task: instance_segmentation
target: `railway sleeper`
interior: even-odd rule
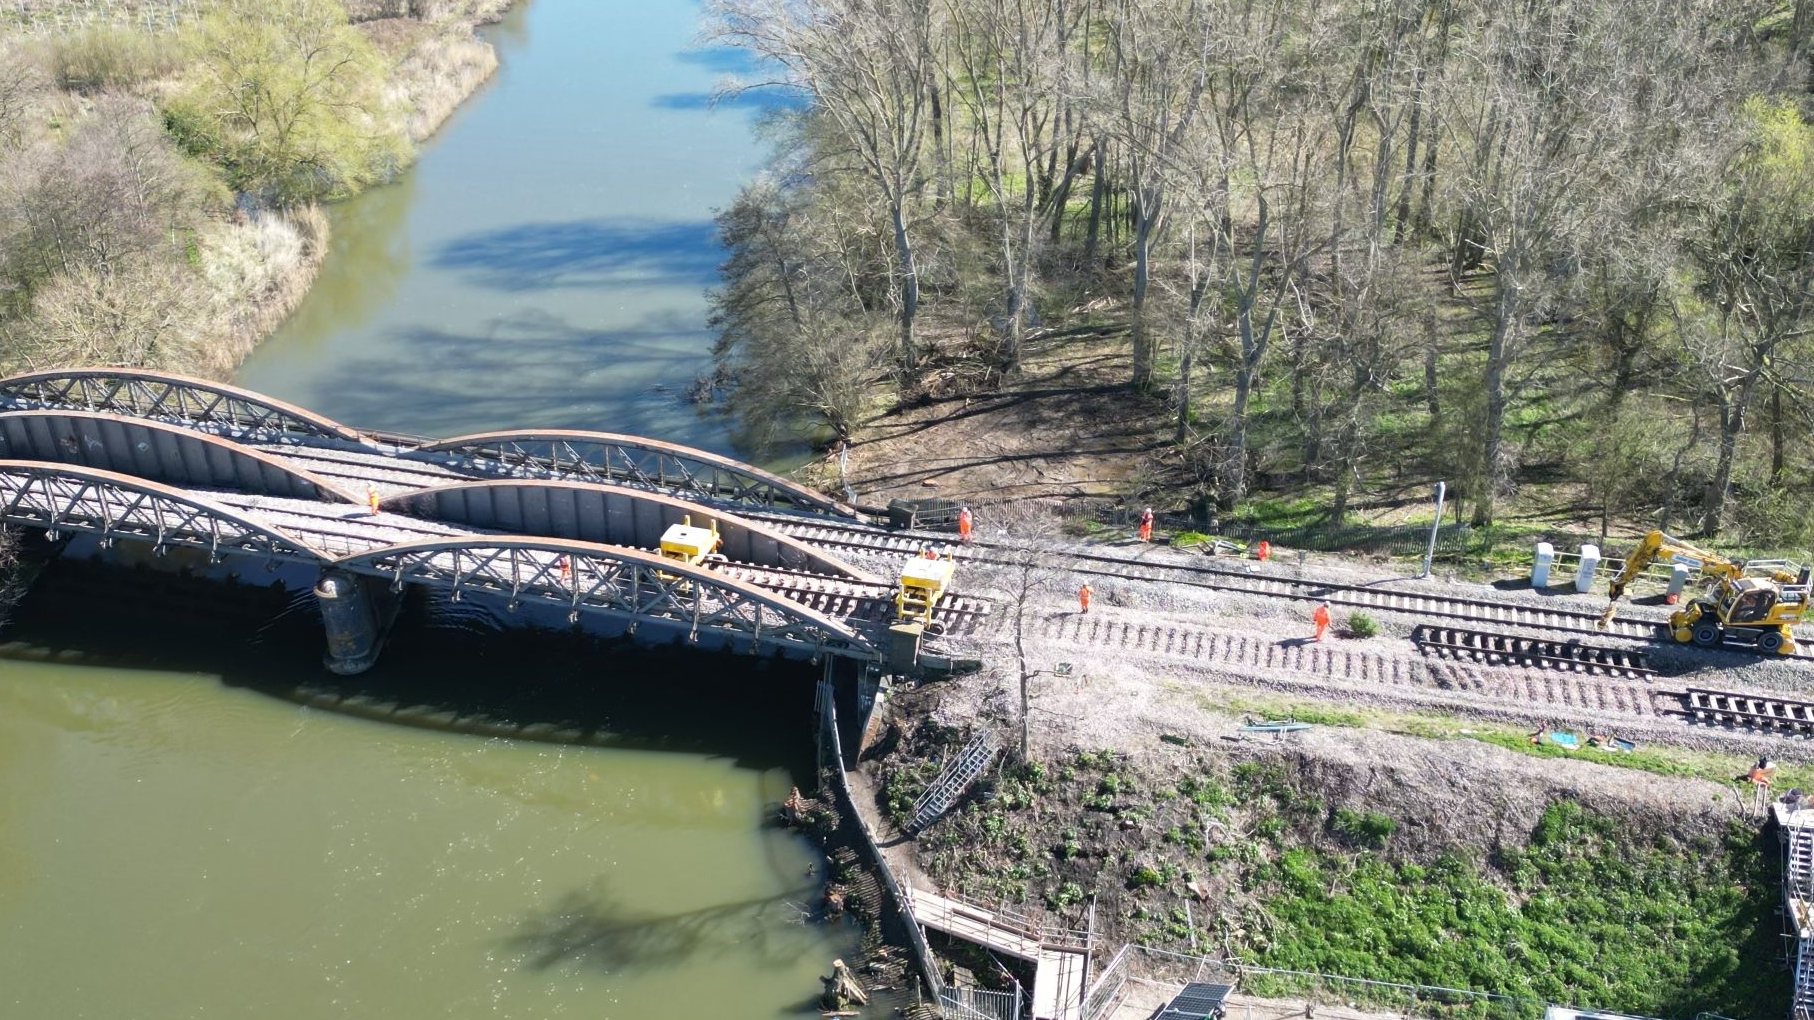
[[[1423,624],[1414,629],[1412,639],[1426,655],[1433,649],[1459,657],[1465,654],[1475,661],[1551,669],[1558,671],[1592,673],[1600,670],[1608,675],[1643,678],[1655,675],[1640,652],[1586,645],[1574,640],[1562,641],[1478,631],[1442,625]]]

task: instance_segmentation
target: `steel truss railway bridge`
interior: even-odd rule
[[[605,618],[632,632],[645,623],[702,646],[879,664],[888,658],[893,585],[786,531],[789,518],[860,525],[859,511],[775,474],[708,452],[627,435],[565,430],[491,432],[441,440],[359,430],[254,392],[176,375],[124,369],[80,369],[0,378],[0,521],[50,535],[90,533],[105,547],[119,541],[202,550],[213,563],[229,557],[314,566],[332,669],[350,674],[371,666],[382,642],[379,602],[411,585],[437,589],[456,601],[468,593],[565,609],[571,624],[587,617]],[[665,528],[687,519],[717,522],[725,560],[694,567],[657,555]],[[944,611],[947,627],[982,611],[974,602]]]

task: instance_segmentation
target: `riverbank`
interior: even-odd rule
[[[168,20],[70,3],[43,3],[8,11],[0,27],[0,142],[0,173],[6,185],[1,203],[0,370],[23,371],[75,364],[121,364],[223,379],[294,310],[308,291],[329,248],[329,219],[322,202],[389,179],[413,162],[416,144],[431,136],[498,68],[495,50],[475,29],[503,17],[510,0],[459,0],[407,5],[412,16],[391,16],[401,5],[361,0],[351,4],[333,42],[367,78],[337,88],[381,88],[363,99],[367,130],[395,140],[356,157],[380,161],[330,184],[321,198],[291,188],[241,190],[251,142],[280,127],[313,140],[332,159],[331,125],[306,112],[289,127],[250,119],[223,136],[203,127],[204,98],[189,62],[214,60],[219,74],[267,74],[255,64],[236,72],[236,56],[190,40],[197,29],[198,7],[171,7]],[[306,88],[297,94],[299,109],[331,99]],[[253,46],[257,40],[227,35],[229,44]],[[288,158],[316,160],[305,148]]]

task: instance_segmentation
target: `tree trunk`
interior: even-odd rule
[[[1427,412],[1433,422],[1440,417],[1441,412],[1439,394],[1439,374],[1438,370],[1439,352],[1437,315],[1433,310],[1426,316],[1424,324],[1425,342],[1423,369],[1425,397]]]
[[[916,371],[918,361],[914,333],[918,299],[917,271],[913,248],[906,229],[902,206],[897,202],[890,209],[897,259],[897,270],[901,275],[899,323],[899,344],[902,370],[909,373]]]
[[[1519,285],[1500,278],[1494,320],[1483,384],[1485,399],[1482,444],[1482,463],[1472,522],[1476,527],[1492,525],[1496,509],[1499,464],[1502,456],[1504,416],[1506,407],[1505,376],[1521,309],[1521,293]]]
[[[1161,203],[1161,196],[1155,187],[1144,187],[1139,191],[1134,245],[1135,265],[1132,286],[1132,385],[1136,392],[1150,392],[1154,385],[1155,344],[1147,317],[1146,300],[1150,277],[1151,246]]]
[[[1103,163],[1104,151],[1104,141],[1098,136],[1093,147],[1093,157],[1094,169],[1087,232],[1082,258],[1083,265],[1093,268],[1096,259],[1106,195],[1106,175]]]

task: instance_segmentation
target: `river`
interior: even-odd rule
[[[803,840],[765,824],[765,811],[811,768],[809,672],[689,652],[629,650],[583,637],[496,629],[484,607],[412,605],[372,674],[336,683],[318,665],[322,639],[305,601],[253,586],[200,598],[166,575],[97,569],[71,559],[48,570],[7,629],[0,667],[0,1015],[24,1018],[785,1017],[805,1010],[830,959],[853,949],[849,928],[799,924],[824,868]],[[318,283],[292,320],[246,364],[240,382],[357,425],[444,436],[516,425],[634,431],[725,450],[724,425],[694,412],[682,393],[709,360],[704,297],[717,258],[709,218],[758,163],[748,109],[706,109],[703,100],[726,61],[689,48],[698,28],[693,5],[530,0],[490,32],[504,63],[498,77],[453,118],[403,180],[333,209],[334,243]],[[555,739],[496,736],[520,725]]]

